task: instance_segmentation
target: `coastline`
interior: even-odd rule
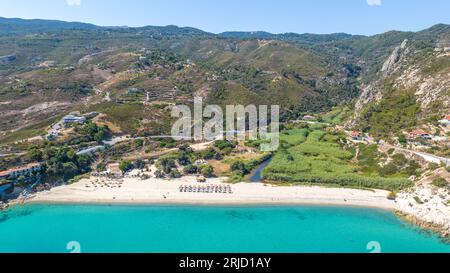
[[[59,187],[32,195],[29,199],[22,202],[18,201],[10,203],[11,206],[26,204],[90,205],[155,206],[234,206],[238,207],[253,206],[316,206],[355,207],[387,210],[392,212],[404,220],[425,230],[438,233],[447,243],[450,239],[450,235],[448,227],[438,221],[426,218],[416,209],[410,206],[405,194],[401,194],[395,201],[387,199],[389,192],[382,190],[372,190],[337,188],[331,188],[316,186],[278,186],[270,184],[256,183],[245,183],[231,184],[225,183],[226,178],[209,178],[206,183],[198,183],[195,176],[186,176],[178,179],[167,180],[152,178],[145,180],[130,177],[119,180],[109,180],[105,178],[85,178],[76,183]],[[191,186],[202,187],[219,186],[231,186],[233,193],[183,193],[179,191],[179,186]],[[92,185],[101,183],[102,186],[93,187]]]
[[[397,215],[407,221],[424,229],[438,233],[448,242],[450,242],[450,208],[446,203],[448,200],[447,190],[442,188],[440,189],[434,187],[428,183],[423,183],[410,189],[404,190],[397,195],[396,210]]]
[[[416,216],[397,210],[395,210],[395,214],[400,218],[407,222],[424,230],[425,231],[430,232],[436,234],[438,234],[444,243],[449,244],[450,244],[450,234],[448,230],[444,225],[433,223],[420,219]]]

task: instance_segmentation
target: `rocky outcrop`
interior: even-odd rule
[[[409,53],[409,49],[407,48],[408,40],[404,40],[401,44],[401,45],[397,46],[389,57],[382,66],[381,73],[383,77],[386,77],[392,74],[397,70],[399,66],[398,65],[401,60]]]
[[[385,96],[388,91],[392,92],[403,91],[409,92],[415,96],[417,104],[420,106],[421,114],[417,116],[418,125],[432,114],[446,115],[450,106],[450,68],[446,59],[450,58],[450,53],[445,47],[441,47],[422,49],[416,47],[408,40],[404,40],[401,44],[397,46],[386,60],[378,73],[378,78],[370,83],[362,86],[362,92],[355,105],[355,111],[353,119],[349,121],[348,126],[352,127],[356,125],[361,117],[362,112],[367,106],[379,103]],[[387,90],[385,86],[391,86]]]
[[[438,188],[432,184],[434,178],[441,177],[450,181],[450,173],[447,172],[445,168],[435,170],[424,173],[419,179],[414,187],[403,191],[397,194],[396,203],[396,210],[407,217],[406,218],[419,225],[425,228],[440,232],[445,237],[450,238],[450,188],[446,187]]]
[[[355,109],[354,118],[349,122],[348,126],[353,127],[356,123],[361,114],[363,109],[369,104],[373,103],[377,103],[383,98],[384,92],[384,88],[383,83],[386,78],[390,76],[398,70],[399,70],[401,62],[409,52],[407,45],[409,40],[404,40],[400,45],[396,47],[388,58],[384,63],[379,73],[379,78],[371,83],[366,85],[361,86],[362,92],[355,105]]]
[[[431,228],[436,230],[446,237],[450,237],[450,207],[448,206],[449,198],[449,193],[448,189],[438,189],[431,186],[423,186],[421,185],[409,190],[399,193],[396,200],[396,209],[407,216],[412,220],[422,226]]]

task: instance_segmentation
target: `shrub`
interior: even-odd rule
[[[203,176],[208,177],[212,177],[214,174],[214,170],[212,166],[210,165],[203,165],[199,167],[199,171]]]
[[[106,164],[104,163],[99,163],[98,165],[97,163],[96,170],[97,172],[101,172],[106,171]]]
[[[449,183],[447,180],[441,177],[437,177],[439,178],[435,178],[432,183],[433,186],[441,188],[448,187]]]
[[[186,174],[194,174],[198,173],[198,167],[194,165],[187,165],[186,167],[185,165],[183,172]]]
[[[237,145],[227,140],[218,140],[214,142],[214,146],[219,149],[222,150],[229,148],[234,149],[236,146]]]
[[[158,178],[163,179],[161,178],[165,178],[165,175],[163,171],[159,170],[158,169],[155,173],[155,177]]]
[[[240,175],[243,176],[249,173],[249,171],[246,165],[241,161],[235,161],[231,166],[231,171]]]
[[[191,164],[192,162],[188,154],[184,152],[182,152],[179,157],[178,160],[179,164],[185,166]]]
[[[394,154],[396,155],[392,156],[393,159],[393,163],[398,166],[405,166],[408,162],[408,161],[404,155],[402,154]]]
[[[390,192],[388,195],[387,199],[392,200],[396,200],[397,196],[395,192]]]
[[[207,160],[216,159],[220,159],[220,154],[218,154],[216,150],[213,148],[209,148],[204,151],[202,151],[200,155],[202,159]]]
[[[174,169],[170,172],[170,175],[169,173],[170,178],[180,178],[182,176],[180,172],[178,170]]]
[[[438,169],[439,168],[439,164],[433,163],[429,163],[428,166],[429,169],[433,171],[434,170]]]
[[[381,176],[384,177],[392,175],[398,172],[398,165],[394,163],[390,163],[384,166],[385,167],[380,168],[380,172],[379,170]]]
[[[176,167],[175,161],[173,159],[169,158],[163,158],[159,160],[160,167],[161,167],[163,172],[167,174],[171,174],[169,173],[173,170],[172,169]]]
[[[122,161],[119,165],[119,169],[123,172],[121,173],[125,173],[133,168],[133,163],[130,161]]]
[[[143,170],[145,167],[145,162],[143,160],[139,159],[134,163],[134,167],[137,169]]]
[[[424,202],[417,196],[416,196],[413,198],[417,204],[424,204]]]

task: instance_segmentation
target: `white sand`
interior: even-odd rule
[[[288,204],[354,206],[373,207],[387,209],[395,209],[395,203],[387,199],[388,192],[379,190],[371,191],[350,189],[296,186],[292,187],[278,187],[256,183],[249,183],[231,184],[233,194],[207,193],[182,193],[178,190],[180,185],[192,185],[201,186],[223,184],[224,178],[208,179],[208,183],[197,183],[195,177],[185,177],[171,181],[152,178],[144,181],[138,178],[125,178],[121,188],[99,187],[93,189],[91,183],[99,178],[85,179],[72,185],[58,187],[46,192],[39,193],[28,201],[40,203],[87,203],[116,204],[192,204],[225,205],[239,205],[258,204],[267,205]],[[85,185],[90,185],[89,189]]]

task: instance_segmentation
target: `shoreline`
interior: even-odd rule
[[[145,180],[130,177],[119,180],[111,180],[104,178],[85,178],[74,184],[56,187],[48,191],[41,192],[33,195],[28,199],[23,201],[18,200],[10,203],[10,207],[30,204],[41,205],[92,205],[115,206],[217,206],[238,207],[301,206],[328,207],[357,208],[379,209],[389,211],[405,221],[422,229],[436,233],[448,242],[450,234],[445,226],[424,218],[414,210],[408,211],[401,205],[407,201],[403,196],[394,201],[388,199],[389,191],[379,190],[374,190],[339,188],[331,188],[319,186],[281,186],[259,183],[245,183],[231,184],[225,183],[226,178],[209,178],[206,183],[198,183],[195,176],[187,176],[177,179],[167,180],[152,178]],[[179,186],[191,186],[202,187],[219,185],[232,187],[233,194],[209,193],[183,193],[179,191]],[[94,187],[99,183],[103,185]]]
[[[31,199],[22,203],[14,203],[9,206],[12,207],[18,205],[77,205],[84,206],[82,205],[115,206],[130,206],[143,207],[147,206],[176,207],[182,206],[189,207],[200,207],[204,206],[211,207],[280,207],[295,206],[322,207],[362,208],[385,210],[385,211],[398,212],[393,208],[389,208],[381,206],[359,204],[339,203],[338,202],[334,203],[316,202],[316,203],[304,201],[275,201],[271,202],[263,201],[234,202],[228,201],[209,201],[187,200],[177,200],[179,201],[172,200],[165,203],[157,201],[150,201],[134,200],[133,202],[127,201],[112,201],[114,202],[103,200],[81,201],[61,201],[39,200],[35,200]]]
[[[410,224],[418,227],[426,232],[435,233],[433,234],[438,234],[440,238],[444,243],[449,244],[450,244],[450,234],[446,228],[442,225],[431,223],[424,220],[419,219],[419,218],[413,215],[405,213],[399,210],[395,210],[395,212],[396,216]]]

